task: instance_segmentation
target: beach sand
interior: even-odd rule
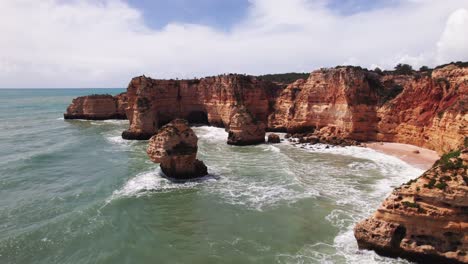
[[[432,167],[435,161],[439,160],[439,155],[434,151],[427,149],[411,145],[398,143],[378,142],[369,142],[364,144],[364,146],[386,154],[391,155],[397,157],[402,160],[415,167],[426,170]]]

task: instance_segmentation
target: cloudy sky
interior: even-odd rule
[[[0,88],[71,87],[126,87],[131,77],[143,74],[156,78],[188,78],[232,72],[254,74],[289,72],[309,72],[318,68],[339,65],[360,65],[368,68],[379,67],[388,69],[399,63],[409,63],[416,67],[423,65],[432,66],[452,61],[468,60],[468,0],[109,0],[0,0]]]

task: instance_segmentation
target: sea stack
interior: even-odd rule
[[[160,163],[160,167],[165,175],[170,178],[181,179],[190,179],[204,176],[208,174],[207,168],[203,162],[196,159],[198,147],[197,146],[198,139],[194,132],[189,126],[188,122],[183,119],[175,119],[161,128],[149,141],[149,145],[147,149],[147,153],[152,161],[156,163]]]
[[[237,145],[241,146],[248,145],[260,144],[265,142],[265,131],[266,127],[264,123],[255,120],[249,112],[245,107],[240,107],[235,109],[230,121],[228,133],[228,139],[227,143],[231,145]]]
[[[374,250],[381,255],[405,258],[423,263],[468,263],[468,156],[468,147],[463,150],[455,151],[444,155],[433,167],[418,178],[407,183],[395,189],[391,195],[386,199],[374,215],[356,225],[354,232],[359,248]]]

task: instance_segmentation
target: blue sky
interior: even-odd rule
[[[148,25],[155,29],[160,28],[171,22],[188,23],[202,24],[209,25],[225,30],[229,29],[231,26],[241,20],[247,13],[249,4],[248,0],[169,0],[126,0],[130,5],[142,11],[144,15],[145,21]]]
[[[125,0],[129,5],[138,9],[143,13],[146,24],[154,29],[159,29],[170,23],[176,22],[179,23],[190,23],[208,25],[221,30],[228,30],[234,25],[248,15],[249,6],[251,3],[247,0],[151,0]],[[361,12],[395,6],[401,1],[399,0],[329,0],[325,5],[330,11],[335,12],[341,15],[352,15]]]
[[[156,78],[193,78],[228,73],[262,74],[288,72],[310,72],[322,67],[333,67],[337,65],[357,65],[369,68],[392,69],[397,63],[408,63],[417,68],[423,65],[434,66],[453,61],[468,61],[468,0],[40,0],[0,1],[0,31],[5,38],[0,38],[0,88],[31,87],[124,87],[132,77],[144,74]]]

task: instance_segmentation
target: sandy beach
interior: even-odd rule
[[[397,157],[402,160],[418,168],[426,170],[432,167],[435,161],[439,160],[439,155],[434,151],[427,149],[407,144],[396,143],[380,142],[370,142],[363,144],[367,147],[383,153]]]

